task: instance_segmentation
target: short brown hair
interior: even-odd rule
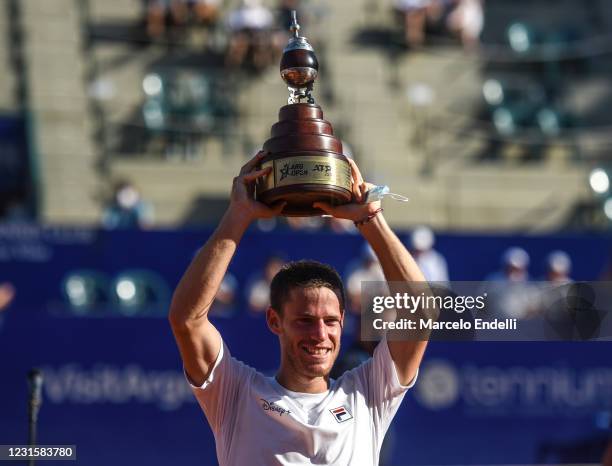
[[[345,292],[343,283],[337,271],[332,267],[326,264],[311,260],[301,260],[287,263],[281,269],[274,277],[271,283],[270,290],[270,299],[271,307],[282,314],[282,305],[287,301],[290,291],[295,288],[312,288],[325,287],[331,289],[337,296],[340,303],[341,312],[345,307]]]

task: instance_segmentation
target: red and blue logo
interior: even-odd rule
[[[338,423],[341,423],[349,420],[353,418],[353,417],[347,409],[343,406],[340,407],[328,410],[332,413],[332,414]]]

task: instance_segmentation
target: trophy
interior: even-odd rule
[[[300,27],[297,22],[296,12],[292,11],[291,31],[293,35],[284,49],[280,65],[280,73],[289,90],[288,104],[282,107],[279,112],[279,121],[272,126],[270,139],[265,142],[263,149],[268,152],[260,161],[260,168],[272,167],[271,172],[256,184],[256,199],[268,205],[283,201],[288,202],[280,215],[287,216],[311,216],[320,215],[325,212],[311,206],[314,202],[321,201],[335,206],[350,202],[352,197],[352,186],[351,167],[342,152],[342,143],[333,133],[332,125],[323,118],[323,113],[320,106],[316,104],[311,94],[314,82],[318,74],[318,62],[313,49],[305,37],[299,36]]]

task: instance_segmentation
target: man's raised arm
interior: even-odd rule
[[[383,216],[379,214],[366,223],[358,227],[360,231],[375,252],[381,264],[387,282],[398,282],[405,283],[418,282],[423,283],[427,281],[411,255],[386,222]],[[408,385],[414,378],[425,351],[427,341],[411,341],[389,340],[388,344],[390,352],[397,369],[401,385]],[[406,288],[400,287],[404,292]]]
[[[278,215],[283,208],[282,204],[271,209],[253,199],[253,187],[256,179],[267,174],[270,170],[256,170],[257,163],[264,153],[260,152],[245,164],[233,182],[230,205],[219,225],[213,234],[197,254],[187,269],[174,292],[169,313],[169,320],[187,373],[195,385],[200,385],[205,381],[220,350],[221,338],[218,332],[208,319],[208,313],[231,260],[244,233],[252,221],[258,218],[268,218]]]
[[[314,203],[315,206],[336,217],[348,219],[359,223],[358,227],[361,233],[371,246],[380,262],[387,282],[399,282],[403,283],[426,282],[425,278],[418,266],[410,254],[389,226],[380,212],[380,201],[364,203],[365,194],[372,185],[365,183],[355,163],[349,159],[352,168],[354,187],[354,202],[343,206],[333,207],[323,203]],[[427,341],[388,341],[389,349],[397,370],[401,385],[408,385],[414,378],[425,351]]]

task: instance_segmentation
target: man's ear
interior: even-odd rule
[[[281,317],[277,311],[270,306],[266,311],[266,320],[268,327],[272,333],[277,334],[275,335],[280,335],[281,332],[280,327],[281,329],[280,321]]]
[[[344,324],[345,311],[343,308],[341,311],[341,316],[340,321],[341,327],[343,330]]]

